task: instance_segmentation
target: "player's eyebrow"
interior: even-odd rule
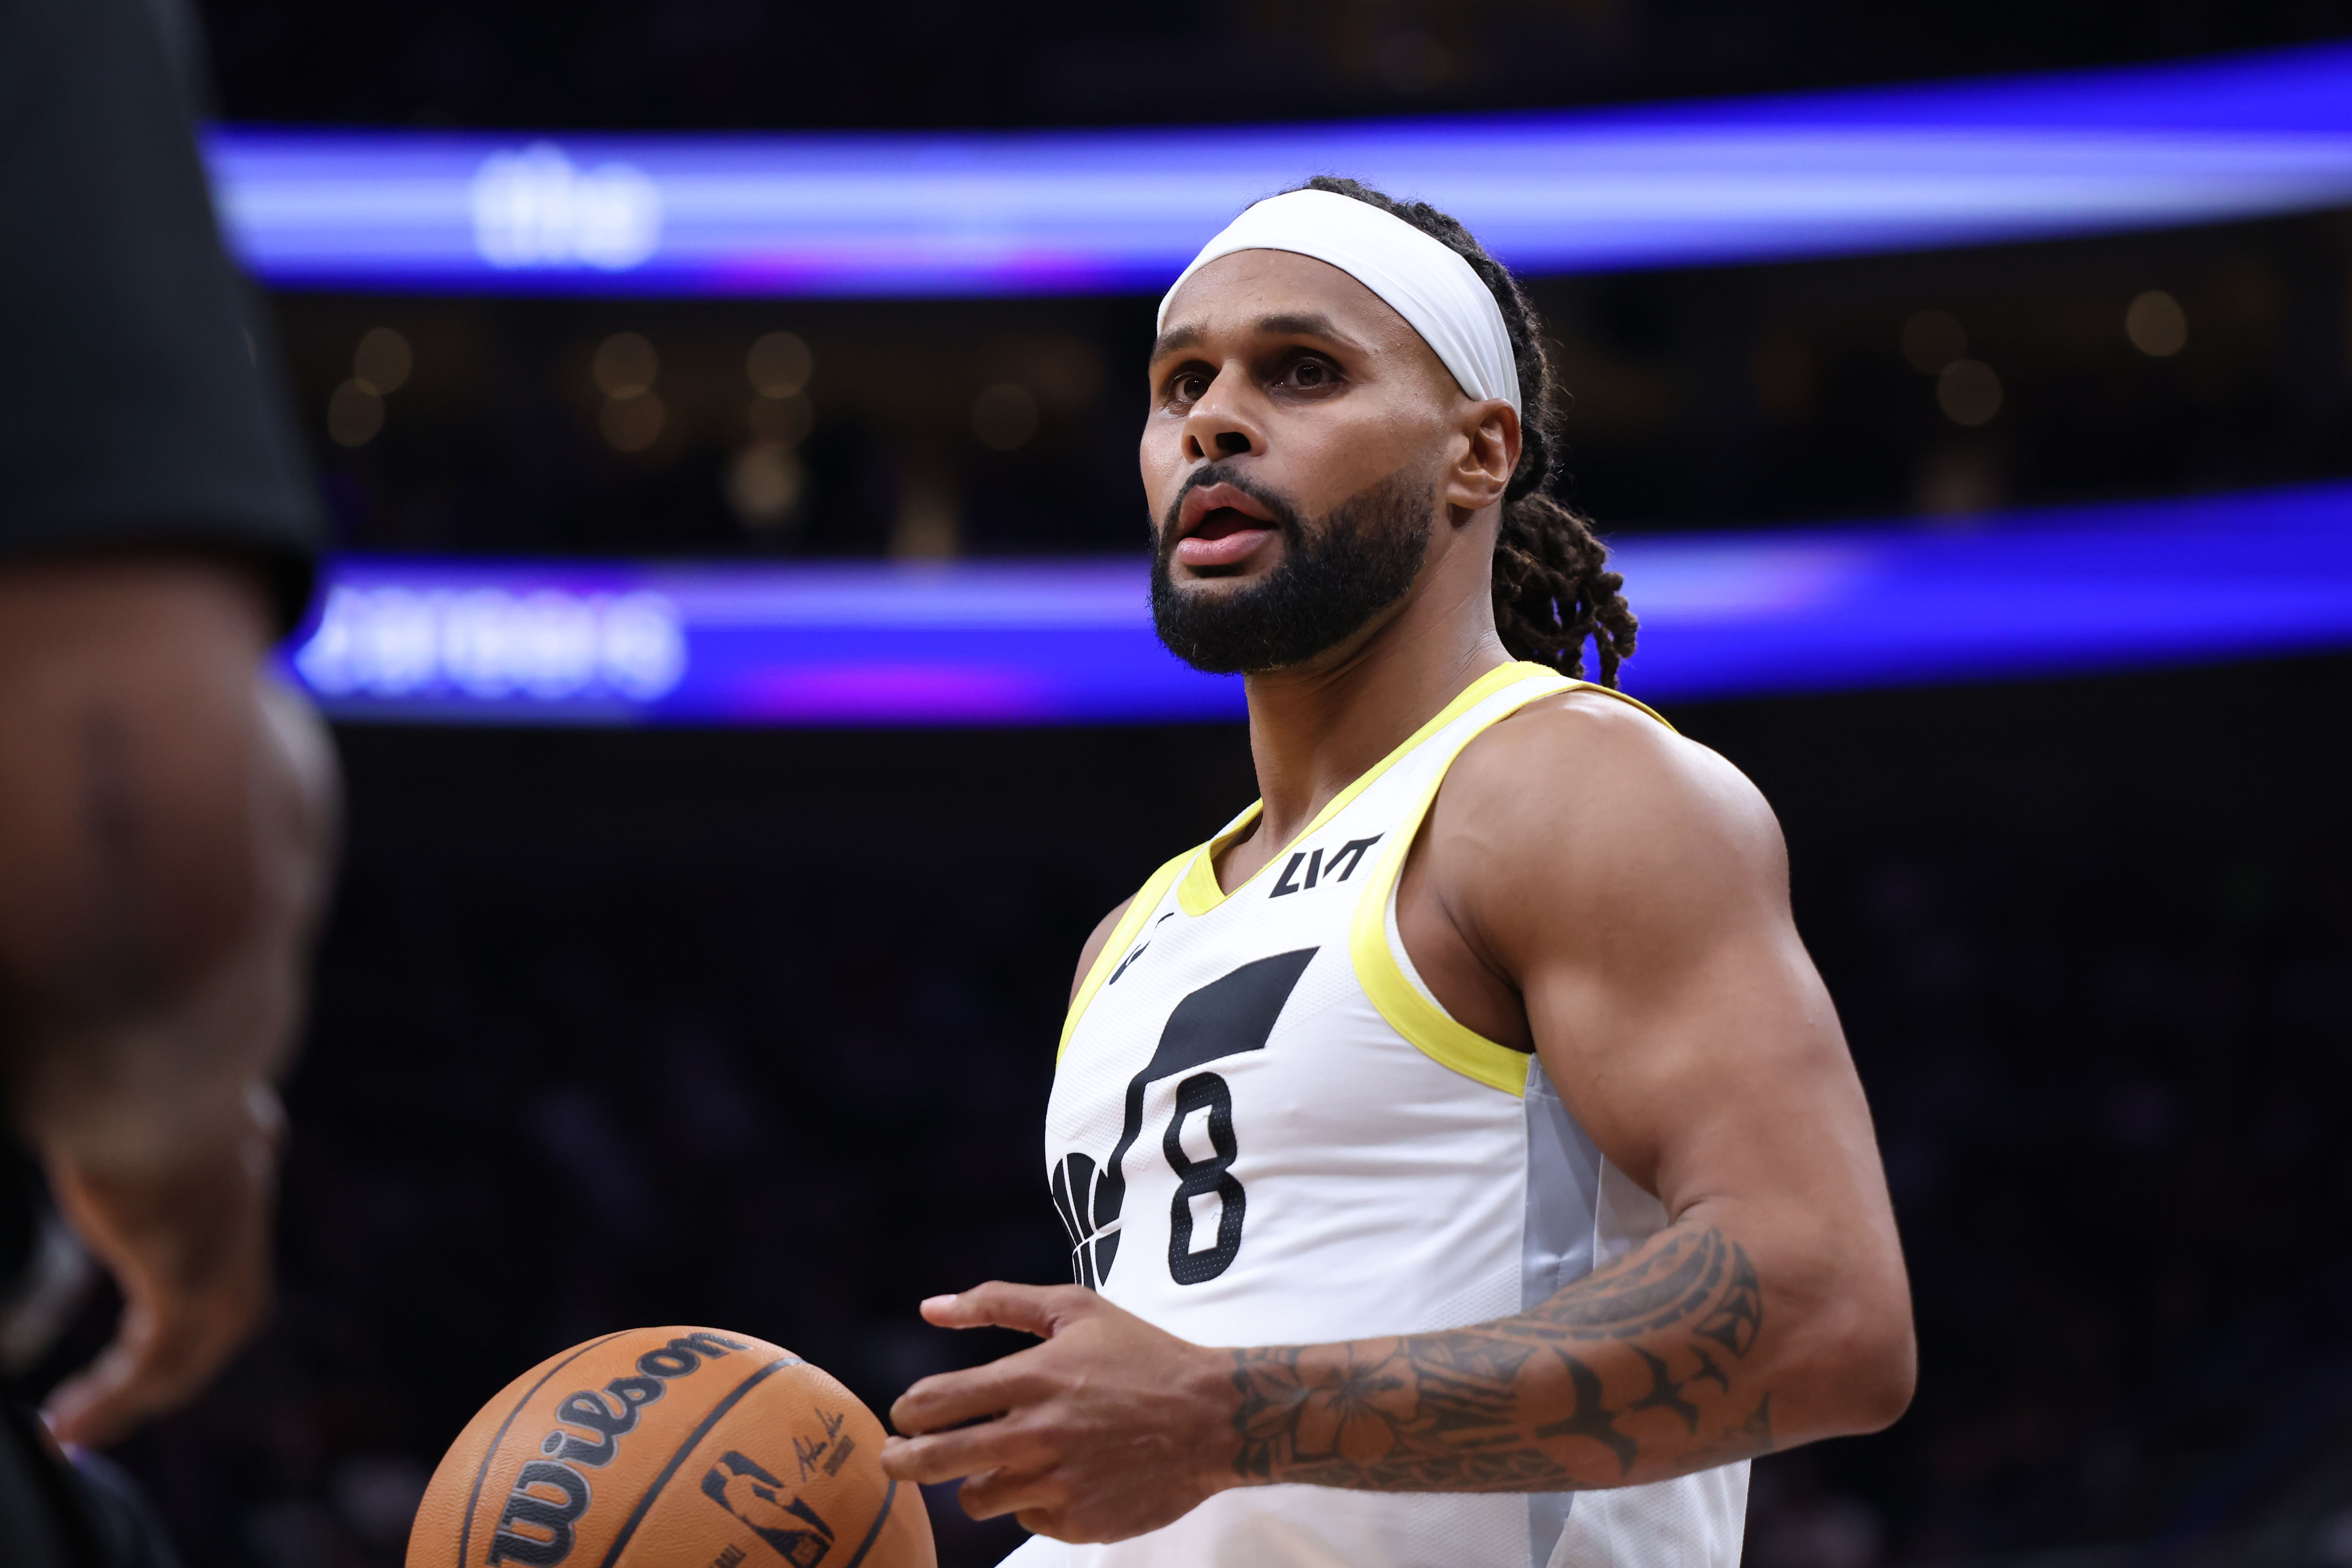
[[[1277,313],[1261,318],[1255,325],[1255,329],[1259,335],[1283,337],[1309,337],[1338,344],[1353,345],[1354,340],[1339,329],[1328,317],[1318,312]]]
[[[1261,317],[1252,324],[1252,331],[1261,336],[1316,338],[1338,345],[1355,346],[1355,340],[1327,316],[1318,312],[1284,312]],[[1150,357],[1153,362],[1176,352],[1197,346],[1206,339],[1206,328],[1189,322],[1170,328],[1156,340]]]
[[[1204,329],[1195,324],[1184,324],[1164,330],[1156,340],[1150,355],[1150,361],[1156,361],[1167,355],[1199,345],[1205,337]]]

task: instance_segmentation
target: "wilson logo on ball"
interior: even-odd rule
[[[887,1429],[848,1387],[788,1350],[753,1336],[690,1323],[625,1330],[574,1345],[513,1378],[465,1425],[436,1469],[413,1520],[404,1568],[940,1568],[920,1490],[885,1474],[878,1461]]]
[[[559,1427],[545,1436],[540,1451],[551,1458],[522,1465],[499,1517],[487,1559],[493,1568],[510,1563],[528,1568],[555,1568],[572,1550],[575,1525],[593,1500],[591,1481],[573,1466],[604,1467],[619,1452],[619,1439],[637,1426],[642,1407],[663,1397],[667,1381],[690,1375],[705,1362],[751,1348],[748,1343],[705,1331],[675,1338],[637,1356],[635,1375],[613,1378],[600,1390],[583,1390],[566,1396],[556,1406]]]

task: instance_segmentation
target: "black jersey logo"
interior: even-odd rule
[[[1137,944],[1106,979],[1105,986],[1114,985],[1143,955],[1150,945],[1152,936],[1156,934],[1159,925],[1174,917],[1176,911],[1171,911],[1162,915],[1144,939]]]
[[[1307,948],[1253,961],[1183,998],[1171,1012],[1151,1060],[1130,1081],[1126,1090],[1121,1136],[1100,1168],[1087,1154],[1072,1152],[1055,1165],[1051,1182],[1054,1201],[1071,1240],[1074,1280],[1095,1290],[1108,1278],[1118,1252],[1126,1186],[1122,1162],[1142,1131],[1143,1099],[1150,1083],[1221,1058],[1264,1049],[1274,1027],[1317,948]],[[1200,1264],[1171,1265],[1181,1283],[1195,1283],[1222,1272],[1238,1248],[1244,1199],[1240,1184],[1225,1171],[1234,1155],[1229,1098],[1204,1089],[1180,1097],[1179,1110],[1164,1141],[1174,1148],[1187,1112],[1217,1110],[1211,1099],[1225,1099],[1224,1114],[1212,1123],[1218,1159],[1200,1165],[1215,1166],[1213,1188],[1224,1199],[1218,1244],[1208,1256],[1223,1259],[1204,1274]],[[1181,1230],[1189,1242],[1189,1206]],[[1190,1191],[1179,1193],[1176,1203],[1188,1206]]]
[[[1377,834],[1347,841],[1331,854],[1328,864],[1321,848],[1293,852],[1267,897],[1279,897],[1315,888],[1321,882],[1345,882],[1359,866],[1364,854],[1384,835]]]

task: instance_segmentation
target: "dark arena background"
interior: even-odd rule
[[[1099,915],[1255,794],[1235,694],[1145,647],[1134,438],[1157,290],[1225,215],[1286,176],[1185,200],[1174,242],[1008,235],[1033,164],[992,179],[992,133],[1314,135],[1227,153],[1301,180],[1350,137],[1530,126],[1728,137],[1685,218],[1603,246],[1528,172],[1489,240],[1528,276],[1573,392],[1566,492],[1620,549],[1643,639],[1624,682],[1758,780],[1787,826],[1801,925],[1834,992],[1872,1099],[1918,1299],[1921,1390],[1900,1425],[1758,1464],[1747,1553],[1754,1567],[2352,1565],[2352,57],[2337,7],[2294,4],[1920,7],[1632,0],[1212,0],[1186,10],[887,0],[829,9],[739,0],[324,5],[207,0],[224,224],[265,289],[337,529],[328,599],[289,652],[335,721],[350,791],[345,866],[296,1077],[277,1321],[205,1400],[124,1447],[196,1568],[374,1568],[397,1563],[429,1468],[471,1411],[523,1366],[590,1334],[634,1323],[713,1323],[791,1345],[883,1408],[912,1379],[1015,1343],[925,1328],[915,1301],[985,1278],[1066,1279],[1038,1128],[1076,949]],[[698,211],[671,181],[710,136],[823,132],[981,139],[858,263],[685,254]],[[455,249],[397,251],[364,203],[383,158],[453,159]],[[1974,208],[1837,194],[1801,232],[1773,222],[1853,171],[1774,137],[1814,107],[1894,191],[1961,166]],[[950,1568],[993,1564],[1020,1531],[966,1521],[945,1494],[929,1500]],[[602,614],[604,687],[531,651]],[[2208,165],[2097,162],[2142,131],[2157,162],[2209,133]],[[514,218],[528,181],[575,204],[573,223]],[[2076,185],[2004,200],[2002,183],[2063,164]],[[1116,158],[1214,161],[1147,140]],[[99,1343],[111,1302],[93,1298],[76,1345]],[[1608,175],[1606,137],[1559,167]],[[285,172],[330,143],[350,164]]]

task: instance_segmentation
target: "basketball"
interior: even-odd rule
[[[877,1417],[834,1377],[770,1343],[706,1328],[667,1327],[622,1331],[556,1354],[517,1378],[478,1413],[441,1460],[416,1514],[406,1554],[407,1568],[930,1568],[937,1560],[920,1492],[884,1476],[878,1461],[885,1431]]]

